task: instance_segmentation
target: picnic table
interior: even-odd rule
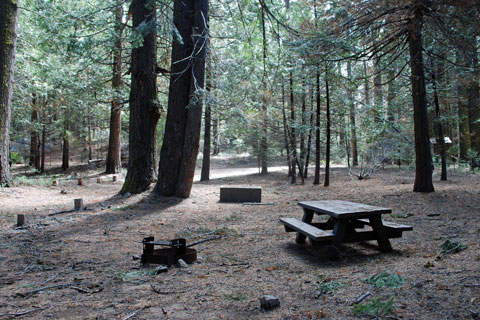
[[[383,221],[381,216],[393,212],[390,208],[379,207],[352,202],[339,200],[324,200],[322,201],[302,201],[297,204],[302,207],[304,212],[302,220],[294,218],[284,217],[280,218],[280,222],[284,224],[286,232],[297,232],[296,241],[299,244],[304,244],[307,236],[314,244],[331,244],[338,248],[342,243],[361,242],[371,240],[377,240],[381,252],[391,252],[392,248],[389,239],[392,238],[401,238],[403,231],[411,231],[412,227],[406,225]],[[312,221],[315,214],[324,215],[329,215],[329,221],[318,223],[313,223]],[[371,230],[364,230],[366,226],[370,226]]]

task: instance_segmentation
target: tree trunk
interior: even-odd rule
[[[45,102],[43,106],[42,115],[42,133],[41,152],[41,161],[40,170],[42,173],[45,172],[45,165],[46,153],[45,155],[46,149],[46,133],[47,119],[46,110],[47,106],[46,102]],[[46,97],[45,100],[46,101]]]
[[[261,133],[260,148],[261,171],[261,175],[268,175],[268,143],[267,139],[268,131],[268,118],[267,95],[267,72],[266,68],[267,48],[266,38],[265,21],[265,11],[262,5],[261,19],[262,27],[263,61],[263,67],[262,86],[263,90],[262,99],[262,111],[261,109],[263,123]]]
[[[329,87],[329,83],[328,66],[326,63],[325,68],[325,74],[326,96],[326,118],[327,122],[326,127],[326,162],[325,169],[324,186],[329,186],[330,164],[330,155],[331,126],[330,106]]]
[[[68,107],[66,107],[65,111],[64,128],[63,137],[62,158],[62,169],[66,171],[69,167],[69,141],[68,132],[69,126],[68,111]]]
[[[143,33],[143,45],[132,50],[131,78],[129,130],[129,153],[128,172],[120,193],[139,193],[148,189],[155,177],[155,148],[156,142],[155,137],[156,127],[160,114],[160,107],[157,100],[156,71],[156,40],[155,23],[156,15],[155,2],[147,0],[134,0],[131,5],[133,10],[132,16],[133,20],[133,28],[137,28],[140,24],[148,26],[149,30]]]
[[[447,175],[446,154],[443,129],[441,120],[440,107],[437,86],[436,72],[435,67],[431,59],[431,69],[433,92],[434,96],[435,114],[435,125],[437,140],[437,144],[439,145],[439,149],[441,158],[441,179],[439,180],[446,181],[447,179]]]
[[[350,146],[352,162],[352,166],[358,166],[358,151],[357,144],[356,121],[356,112],[353,89],[349,85],[348,87],[347,96],[349,107],[350,132],[351,135],[350,140]],[[351,63],[349,60],[347,63],[347,68],[348,78],[350,82],[352,78],[352,72]]]
[[[480,76],[480,69],[478,63],[478,56],[477,47],[473,46],[471,49],[470,58],[470,77],[471,79],[468,88],[468,107],[469,125],[471,140],[471,148],[478,153],[480,157],[480,88],[479,84]],[[472,45],[476,42],[472,41]]]
[[[318,185],[320,182],[320,115],[321,111],[320,90],[320,73],[317,68],[316,77],[316,113],[315,136],[315,169],[313,185]]]
[[[290,73],[290,142],[292,150],[292,166],[291,164],[292,169],[291,182],[292,184],[296,183],[296,163],[298,162],[297,158],[296,147],[295,124],[295,112],[294,101],[293,78],[293,74],[291,70]]]
[[[13,0],[5,0],[0,2],[0,186],[8,186],[11,181],[9,162],[10,129],[11,111],[11,101],[13,89],[13,75],[15,54],[16,40],[17,1]]]
[[[114,96],[112,100],[111,109],[109,139],[108,150],[106,162],[106,173],[109,174],[117,173],[121,166],[121,159],[120,155],[121,143],[121,115],[120,94],[122,83],[122,35],[123,1],[117,1],[114,11],[115,17],[115,23],[114,34],[115,38],[113,52],[113,70],[112,87]]]
[[[212,80],[212,73],[211,56],[208,57],[207,75],[206,86],[206,90],[208,94],[208,101],[205,106],[204,131],[204,139],[203,154],[201,176],[200,181],[209,181],[210,165],[211,141],[211,106],[210,95]]]
[[[416,173],[413,191],[418,192],[433,192],[434,190],[432,179],[432,172],[433,170],[431,152],[430,148],[426,92],[424,70],[422,51],[422,27],[425,10],[428,6],[425,0],[418,2],[414,9],[414,15],[410,20],[408,27],[408,36],[410,57],[411,77],[412,92],[414,111],[415,152],[416,158]]]
[[[313,125],[314,105],[313,87],[312,85],[311,98],[310,119],[309,118],[308,133],[307,144],[306,157],[305,162],[304,177],[307,178],[310,159],[311,149],[312,139]]]
[[[282,107],[283,127],[285,144],[286,156],[287,156],[288,172],[288,177],[291,177],[292,172],[291,161],[291,157],[289,145],[289,140],[288,127],[286,118],[285,103],[285,87],[283,79],[282,80]]]
[[[300,148],[299,165],[300,163],[299,170],[299,176],[303,178],[305,178],[304,169],[305,171],[305,162],[306,152],[305,139],[306,117],[306,83],[305,76],[303,76],[302,83],[302,94],[301,117],[300,140]]]
[[[37,129],[38,121],[38,113],[37,98],[34,92],[32,99],[31,125],[31,129],[30,144],[30,153],[29,166],[34,166],[37,170],[41,169],[37,165],[39,165],[39,133]]]
[[[164,138],[160,156],[158,181],[154,191],[159,194],[166,196],[177,196],[183,198],[189,197],[191,191],[199,145],[199,141],[201,125],[202,103],[203,98],[200,93],[204,86],[206,46],[207,47],[206,39],[209,31],[206,22],[208,18],[208,0],[186,0],[184,1],[174,1],[173,21],[183,40],[183,44],[176,40],[172,44],[172,58],[168,108]]]
[[[468,102],[469,98],[469,84],[468,84],[471,80],[466,74],[466,72],[462,72],[460,71],[457,75],[457,82],[458,104],[458,117],[459,125],[458,123],[459,137],[459,155],[461,160],[467,160],[467,154],[471,147],[470,125],[469,114]],[[457,59],[459,63],[463,66],[468,65],[468,61],[467,54],[459,50],[457,53]]]

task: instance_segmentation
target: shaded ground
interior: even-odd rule
[[[414,176],[412,172],[395,169],[379,170],[371,179],[360,181],[349,177],[345,169],[336,168],[333,172],[330,187],[312,186],[310,178],[305,185],[289,185],[284,172],[275,172],[266,177],[252,175],[213,179],[207,183],[195,183],[191,197],[186,200],[156,197],[146,194],[124,198],[116,194],[121,186],[122,181],[112,182],[111,176],[103,177],[106,182],[97,185],[98,171],[82,172],[86,186],[78,186],[75,179],[60,180],[60,186],[19,187],[0,190],[0,318],[18,317],[34,319],[137,319],[355,319],[352,302],[369,290],[373,298],[385,301],[394,296],[393,313],[385,319],[474,319],[480,312],[480,180],[478,175],[451,173],[448,182],[435,182],[436,193],[422,194],[411,192]],[[345,245],[336,261],[329,259],[329,249],[295,245],[293,233],[286,233],[277,220],[282,216],[302,217],[302,212],[296,202],[306,200],[341,199],[392,208],[394,213],[388,220],[411,225],[415,231],[405,233],[403,239],[392,239],[394,253],[379,254],[374,243]],[[197,245],[199,261],[187,268],[171,267],[166,274],[151,275],[154,266],[142,267],[132,256],[141,254],[141,239],[152,234],[158,239],[170,239],[181,236],[193,241],[216,235],[221,238]],[[272,204],[259,206],[219,203],[219,186],[224,184],[260,185],[263,189],[263,202]],[[397,288],[378,288],[363,280],[382,272],[398,275],[405,281]],[[269,312],[260,309],[259,299],[264,293],[280,296],[281,306]],[[469,246],[458,253],[442,254],[440,246],[447,238]],[[83,198],[88,207],[94,210],[48,215],[73,207],[73,198]],[[17,230],[14,226],[17,212],[27,212],[28,228]],[[246,164],[239,171],[247,173]],[[320,294],[322,288],[329,292]],[[361,305],[369,303],[369,297]]]

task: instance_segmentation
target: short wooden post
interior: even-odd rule
[[[52,182],[52,183],[54,186],[58,186],[59,184],[58,180],[56,179],[55,178]]]
[[[78,183],[78,185],[82,186],[83,184],[83,180],[81,177],[77,179]]]
[[[102,184],[103,182],[102,178],[97,178],[97,182],[98,184]]]
[[[20,227],[24,225],[25,223],[25,215],[23,214],[17,214],[17,227]]]
[[[83,209],[84,207],[83,203],[83,199],[74,199],[74,207],[75,211],[78,211]]]
[[[115,182],[117,181],[117,177],[115,174],[112,178],[112,181]]]

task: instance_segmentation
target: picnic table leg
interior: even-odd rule
[[[334,237],[332,243],[332,245],[336,247],[336,248],[340,248],[340,247],[343,242],[348,226],[348,221],[346,220],[340,219],[336,221],[333,231]]]
[[[382,252],[389,252],[393,251],[389,239],[388,239],[385,227],[384,227],[380,216],[375,216],[369,218],[370,223],[377,239],[378,244]]]
[[[303,207],[304,213],[302,220],[302,221],[306,223],[311,224],[314,215],[314,211],[311,210]],[[304,244],[305,242],[306,236],[298,232],[295,240],[297,244]]]

